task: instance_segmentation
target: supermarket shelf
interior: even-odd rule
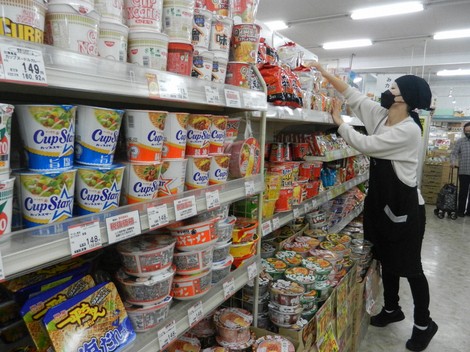
[[[7,280],[39,268],[44,267],[71,257],[71,251],[68,233],[68,229],[72,226],[91,221],[99,221],[101,237],[101,241],[104,245],[108,244],[108,236],[106,228],[106,218],[138,211],[141,225],[141,233],[149,232],[149,221],[147,213],[147,208],[167,204],[168,217],[169,223],[175,222],[174,200],[195,196],[197,213],[207,211],[206,198],[206,192],[218,190],[221,204],[232,202],[246,197],[246,191],[247,185],[254,186],[254,194],[260,194],[264,189],[264,181],[262,175],[257,175],[246,178],[233,180],[221,185],[210,186],[204,189],[185,192],[181,194],[156,199],[151,201],[129,205],[105,212],[72,218],[60,223],[44,225],[19,231],[0,237],[0,249],[3,259],[4,273]]]
[[[337,224],[330,228],[329,227],[328,233],[338,233],[345,227],[354,219],[362,213],[364,207],[364,203],[362,203],[359,205]]]
[[[259,256],[246,260],[242,266],[233,271],[222,280],[211,288],[209,292],[199,299],[187,301],[180,301],[173,305],[170,310],[168,318],[161,322],[158,327],[146,333],[138,334],[135,342],[123,350],[126,351],[138,352],[151,351],[161,351],[164,346],[160,346],[158,336],[158,331],[174,321],[176,330],[176,335],[180,336],[190,328],[189,317],[188,310],[200,302],[202,303],[203,311],[203,316],[205,316],[222,304],[226,299],[225,294],[224,283],[231,281],[233,278],[234,288],[233,293],[241,289],[249,280],[248,268],[255,263],[258,271],[260,267],[260,261]]]
[[[266,236],[273,231],[287,224],[295,218],[306,214],[315,208],[320,206],[344,193],[350,189],[368,180],[370,174],[366,173],[337,186],[329,188],[329,189],[295,207],[293,211],[278,213],[272,217],[263,221],[263,237]]]
[[[167,72],[145,68],[138,65],[118,62],[97,57],[93,57],[59,49],[48,45],[44,45],[1,37],[0,45],[6,45],[18,48],[28,48],[42,52],[47,78],[48,87],[38,86],[25,90],[25,84],[10,83],[0,80],[0,92],[4,93],[3,99],[18,100],[18,94],[26,94],[30,100],[43,101],[46,97],[58,99],[58,97],[69,98],[76,102],[78,98],[87,101],[95,100],[101,104],[112,102],[122,105],[136,104],[147,106],[165,106],[180,109],[184,102],[184,108],[220,111],[261,110],[265,111],[267,107],[266,96],[264,92],[250,90],[234,86],[215,83]],[[226,89],[236,93],[230,101],[226,101]]]
[[[437,122],[453,122],[457,123],[462,122],[466,122],[470,121],[470,116],[466,116],[458,117],[451,115],[435,115],[432,117],[432,121]]]
[[[325,156],[306,156],[303,158],[307,161],[318,161],[327,162],[341,159],[354,156],[360,155],[363,154],[359,152],[350,147],[351,148],[338,150],[327,152]]]

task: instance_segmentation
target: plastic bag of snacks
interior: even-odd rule
[[[258,54],[257,63],[260,65],[268,64],[273,65],[277,65],[279,61],[279,58],[276,49],[266,44],[266,39],[264,38],[260,38],[260,42],[258,48]]]
[[[302,107],[303,103],[302,101],[303,99],[303,93],[301,88],[301,84],[298,76],[291,70],[287,68],[286,67],[286,71],[292,86],[292,93],[291,100],[292,101],[288,102],[288,106],[290,106],[294,108],[298,108]]]
[[[265,64],[261,67],[260,72],[267,86],[268,92],[268,102],[272,103],[275,105],[284,105],[287,100],[285,90],[283,86],[283,69],[279,66],[272,65],[268,64]]]
[[[278,48],[278,55],[280,60],[283,64],[287,65],[291,68],[293,68],[297,67],[297,64],[299,56],[299,50],[294,42],[289,42]]]

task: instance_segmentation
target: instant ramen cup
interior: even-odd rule
[[[229,9],[230,11],[229,4],[229,0],[204,0],[204,8],[205,8],[213,13],[217,15],[224,16],[229,16]]]
[[[167,71],[187,76],[191,76],[192,65],[193,47],[190,41],[171,41],[168,45],[168,54]]]
[[[209,48],[212,51],[221,51],[228,54],[230,47],[230,39],[232,32],[233,20],[227,17],[218,16],[214,16],[212,20],[211,27],[211,35],[210,39]]]
[[[176,0],[163,0],[163,15],[165,20],[163,22],[163,32],[166,33],[171,41],[177,40],[191,41],[192,36],[194,5],[194,1]]]
[[[147,201],[158,197],[159,181],[161,166],[162,166],[160,162],[149,162],[145,163],[124,163],[126,166],[122,190],[124,204],[130,204]]]
[[[95,9],[102,15],[101,20],[104,22],[110,22],[119,24],[123,24],[124,14],[124,0],[94,0],[95,4]]]
[[[18,197],[22,214],[23,224],[26,228],[62,221],[72,217],[74,198],[75,180],[76,170],[72,169],[60,172],[38,173],[27,171],[19,171],[15,173],[16,177],[16,186],[19,193]]]
[[[98,213],[106,210],[118,208],[119,204],[122,182],[125,165],[115,165],[110,168],[105,169],[81,165],[77,165],[76,187],[75,191],[76,197],[75,209],[77,215],[83,215],[93,213]]]
[[[14,109],[14,105],[0,103],[0,174],[6,174],[7,178],[9,177],[10,165],[11,134],[11,120]]]
[[[241,118],[239,117],[229,117],[227,121],[226,132],[226,140],[228,140],[233,141],[237,139]]]
[[[106,22],[101,22],[100,24],[98,46],[98,52],[99,56],[104,58],[113,60],[121,62],[127,62],[127,53],[128,35],[129,31],[128,27],[122,24]]]
[[[172,300],[172,296],[168,296],[160,302],[152,305],[134,305],[126,304],[126,310],[128,315],[132,323],[133,328],[137,332],[143,332],[148,331],[154,328],[162,321],[167,318],[170,310]]]
[[[213,115],[211,117],[212,123],[210,131],[210,140],[209,153],[214,154],[220,154],[224,152],[224,144],[225,140],[227,123],[228,118],[227,116]]]
[[[111,166],[113,162],[115,149],[118,141],[119,131],[124,111],[122,110],[104,108],[80,105],[77,110],[76,128],[75,149],[75,162],[82,164],[96,166]]]
[[[232,33],[232,38],[230,44],[230,52],[229,59],[230,61],[250,63],[254,64],[257,60],[258,48],[261,28],[258,24],[244,23],[242,24],[238,24],[233,26]]]
[[[211,81],[212,75],[214,53],[202,48],[198,48],[193,51],[193,63],[191,73],[192,77],[208,81]]]
[[[192,37],[191,41],[194,46],[200,48],[209,49],[211,22],[213,16],[211,12],[203,9],[196,8],[194,11],[192,33]]]
[[[208,186],[209,182],[209,173],[211,162],[212,156],[203,156],[201,157],[188,157],[188,162],[187,166],[185,182],[185,186],[186,190],[191,190],[204,188]]]
[[[182,252],[178,252],[174,254],[174,258],[173,260],[176,267],[176,273],[179,275],[190,275],[199,273],[208,269],[212,267],[213,259],[213,251],[215,247],[211,246],[198,251]]]
[[[186,156],[205,156],[209,154],[210,140],[210,131],[212,123],[211,115],[197,114],[190,114],[188,121],[187,128],[187,137],[186,152]]]
[[[162,159],[185,159],[185,153],[187,137],[187,122],[189,117],[189,113],[177,112],[169,112],[166,119],[165,123],[164,136],[164,140],[162,152]]]
[[[20,129],[27,159],[27,164],[29,169],[35,171],[48,171],[71,168],[73,164],[73,153],[75,122],[76,107],[69,105],[16,105],[15,107],[17,116],[19,120]]]
[[[250,88],[250,82],[252,71],[251,64],[244,62],[229,62],[227,66],[227,72],[225,80],[226,84],[232,85],[248,89]]]
[[[213,66],[212,71],[212,81],[217,83],[221,83],[224,84],[226,76],[228,60],[225,53],[218,52],[214,52]]]
[[[48,0],[49,5],[52,4],[64,4],[66,3],[73,7],[78,11],[82,13],[87,13],[94,10],[95,8],[95,1],[97,0],[70,0],[66,1],[62,0]]]
[[[235,23],[239,24],[240,23],[254,23],[258,7],[259,0],[234,0],[230,2],[230,9],[231,15]]]
[[[185,252],[204,249],[209,247],[217,242],[217,234],[215,230],[215,220],[208,220],[196,223],[186,222],[173,224],[172,226],[168,227],[171,233],[171,235],[176,237],[176,249]]]
[[[162,162],[160,177],[159,180],[158,197],[168,196],[178,194],[184,192],[186,171],[188,160],[186,159],[167,159]]]
[[[212,155],[210,168],[209,175],[209,185],[222,184],[226,182],[228,177],[228,171],[230,160],[230,154],[221,154],[219,155]]]
[[[0,235],[6,234],[11,232],[12,216],[13,193],[15,177],[5,180],[1,180],[0,183]]]
[[[162,32],[163,6],[163,0],[142,1],[128,0],[124,0],[124,13],[127,24],[131,30],[137,29],[154,31],[158,32]]]
[[[22,1],[1,1],[2,10],[0,13],[0,21],[3,23],[0,27],[0,35],[23,40],[42,44],[44,40],[45,17],[47,8],[46,2],[42,0],[24,0]]]
[[[127,110],[124,121],[127,149],[128,160],[132,162],[137,162],[160,161],[161,159],[164,137],[164,130],[167,112],[163,111],[139,110]]]
[[[212,268],[197,274],[189,275],[175,276],[173,283],[172,289],[173,297],[180,300],[189,300],[197,298],[202,296],[208,292],[211,287],[212,273]]]
[[[141,66],[150,68],[166,72],[168,59],[168,36],[165,34],[147,30],[131,30],[129,34],[128,49],[128,59],[130,63],[137,64]]]

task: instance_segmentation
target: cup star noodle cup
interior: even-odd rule
[[[14,105],[0,103],[0,174],[9,174],[10,162],[11,136],[11,120],[14,109]]]
[[[75,168],[61,172],[39,173],[28,171],[19,171],[15,173],[16,179],[16,187],[19,193],[20,206],[22,212],[23,224],[27,228],[62,221],[72,216],[74,201],[75,178],[76,172]]]
[[[158,193],[158,197],[168,196],[178,194],[184,192],[185,184],[185,178],[188,159],[167,159],[162,162],[159,184]]]
[[[108,169],[77,165],[76,188],[76,214],[82,215],[101,212],[107,210],[117,208],[119,204],[121,188],[124,170],[124,165],[115,165]]]
[[[230,161],[231,154],[223,154],[219,155],[212,155],[209,176],[209,185],[222,184],[226,182],[228,177],[228,172]]]
[[[190,114],[188,121],[187,130],[187,135],[186,156],[204,156],[209,154],[210,138],[210,129],[212,124],[211,115],[197,114]]]
[[[124,11],[127,24],[131,30],[136,29],[150,30],[160,32],[162,31],[162,22],[163,0],[124,0]]]
[[[164,139],[164,131],[167,112],[163,111],[141,110],[126,110],[126,115],[124,121],[126,137],[128,160],[134,162],[161,161],[162,150]]]
[[[175,112],[169,112],[166,119],[165,123],[164,134],[164,140],[162,152],[162,159],[185,159],[185,153],[187,137],[187,124],[189,116],[189,113]]]
[[[204,156],[200,157],[188,157],[188,162],[187,166],[185,184],[186,190],[191,190],[204,188],[208,186],[209,182],[209,173],[211,162],[212,157],[208,156]]]
[[[123,183],[123,203],[130,204],[147,201],[158,197],[159,181],[160,173],[162,164],[159,162],[149,162],[145,163],[124,163],[126,166]]]
[[[28,169],[35,171],[44,171],[70,168],[73,164],[73,153],[76,107],[69,105],[16,105],[15,109],[19,120],[20,128],[27,159]]]
[[[81,105],[83,106],[78,106],[76,123],[75,152],[75,162],[82,164],[96,166],[111,166],[113,162],[115,149],[117,144],[122,118],[124,111],[120,110]]]
[[[7,1],[3,0],[0,5],[2,9],[0,13],[0,35],[42,44],[44,41],[44,37],[45,17],[47,8],[46,1],[40,0]]]
[[[225,140],[228,117],[226,116],[212,115],[211,117],[212,123],[210,131],[210,140],[209,153],[214,154],[219,154],[223,153],[224,149],[224,144]]]
[[[15,177],[0,181],[0,235],[6,234],[11,232],[12,216],[13,192]]]
[[[102,17],[102,21],[110,22],[115,23],[122,24],[124,16],[124,0],[95,0],[95,9],[100,13]]]

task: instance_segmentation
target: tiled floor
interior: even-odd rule
[[[430,285],[431,302],[430,306],[431,316],[439,326],[439,330],[426,350],[428,352],[470,352],[470,227],[470,217],[460,218],[456,220],[444,219],[439,219],[433,214],[434,206],[427,206],[427,224],[422,254],[424,270]],[[406,316],[405,320],[380,328],[369,326],[368,332],[360,347],[359,352],[406,352],[405,343],[410,337],[413,324],[412,316],[413,308],[411,293],[406,279],[401,279],[400,285],[400,304]],[[383,305],[379,302],[376,308],[380,310]]]

